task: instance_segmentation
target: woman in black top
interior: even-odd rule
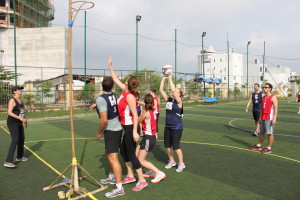
[[[23,124],[24,122],[27,129],[27,121],[25,118],[25,110],[24,105],[20,98],[22,94],[23,87],[15,86],[12,89],[13,96],[14,97],[9,100],[7,113],[8,113],[7,125],[9,129],[12,140],[12,141],[9,148],[7,156],[6,161],[4,164],[5,167],[11,168],[15,168],[16,166],[13,162],[14,153],[16,148],[16,146],[18,146],[17,155],[16,161],[27,161],[28,159],[29,158],[23,157],[24,151],[24,142],[25,138]]]

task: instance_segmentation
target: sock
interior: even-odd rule
[[[261,147],[261,144],[258,144],[255,146],[260,147]]]
[[[178,165],[184,165],[183,161],[182,163],[178,163]]]
[[[147,181],[144,179],[143,180],[139,180],[138,183],[145,182]]]
[[[269,146],[266,147],[270,150],[271,150],[271,147]]]
[[[109,173],[108,178],[112,178],[110,179],[115,178],[115,175],[113,173]]]
[[[175,160],[169,160],[170,163],[175,163]]]
[[[121,183],[117,183],[116,186],[118,189],[122,189],[122,181]]]

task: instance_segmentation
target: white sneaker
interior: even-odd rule
[[[20,161],[24,162],[28,161],[28,158],[24,157],[20,158],[16,158],[17,163],[18,162],[22,162]]]
[[[296,113],[299,114],[300,114],[300,112]]]
[[[258,131],[254,131],[253,134],[253,136],[258,136]]]
[[[175,161],[171,162],[169,161],[167,165],[164,167],[167,169],[169,169],[175,166],[176,166],[176,162]]]
[[[11,168],[16,168],[16,165],[12,163],[8,162],[5,162],[4,165],[4,167]]]
[[[181,164],[179,164],[176,170],[176,172],[182,172],[183,170],[184,168],[185,170],[185,164],[183,163]]]
[[[160,171],[156,174],[156,175],[154,179],[151,180],[152,183],[157,183],[166,178],[166,176],[164,172]]]
[[[121,189],[119,189],[116,187],[115,187],[109,192],[105,193],[105,197],[110,198],[112,198],[126,194],[125,193],[123,186]]]
[[[115,177],[108,177],[104,179],[100,179],[100,183],[105,184],[115,184],[116,182],[116,181]]]
[[[147,178],[151,177],[155,177],[155,173],[151,170],[146,171],[143,175],[143,177]]]

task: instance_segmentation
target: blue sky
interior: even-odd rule
[[[106,68],[106,60],[108,56],[113,56],[113,63],[116,69],[135,69],[135,33],[136,29],[135,18],[137,14],[143,16],[139,24],[139,69],[148,68],[159,70],[164,64],[175,64],[175,29],[177,29],[177,67],[179,72],[197,72],[197,55],[201,49],[201,38],[202,32],[208,32],[204,39],[204,47],[212,46],[220,53],[226,52],[228,35],[230,48],[235,52],[243,53],[245,59],[247,42],[251,41],[249,48],[249,57],[250,63],[257,59],[262,60],[264,40],[266,44],[266,63],[270,67],[277,65],[281,65],[289,67],[300,74],[300,1],[296,0],[285,1],[281,0],[213,0],[207,1],[197,0],[118,0],[112,1],[94,0],[95,6],[87,12],[87,63],[89,68]],[[73,30],[74,56],[74,67],[83,67],[83,20],[84,12],[80,11],[75,21]],[[66,26],[68,18],[68,1],[54,0],[55,12],[55,19],[52,26]]]

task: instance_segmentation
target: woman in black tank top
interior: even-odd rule
[[[24,144],[25,138],[23,124],[24,122],[27,129],[27,121],[25,118],[25,108],[23,103],[20,98],[22,94],[23,87],[15,86],[12,89],[13,96],[14,97],[9,100],[7,113],[8,113],[7,125],[9,129],[12,140],[12,141],[9,148],[7,156],[6,161],[4,164],[5,167],[11,168],[15,168],[16,166],[13,162],[14,153],[17,146],[17,156],[16,161],[26,161],[29,159],[24,157],[23,158],[24,152]]]

